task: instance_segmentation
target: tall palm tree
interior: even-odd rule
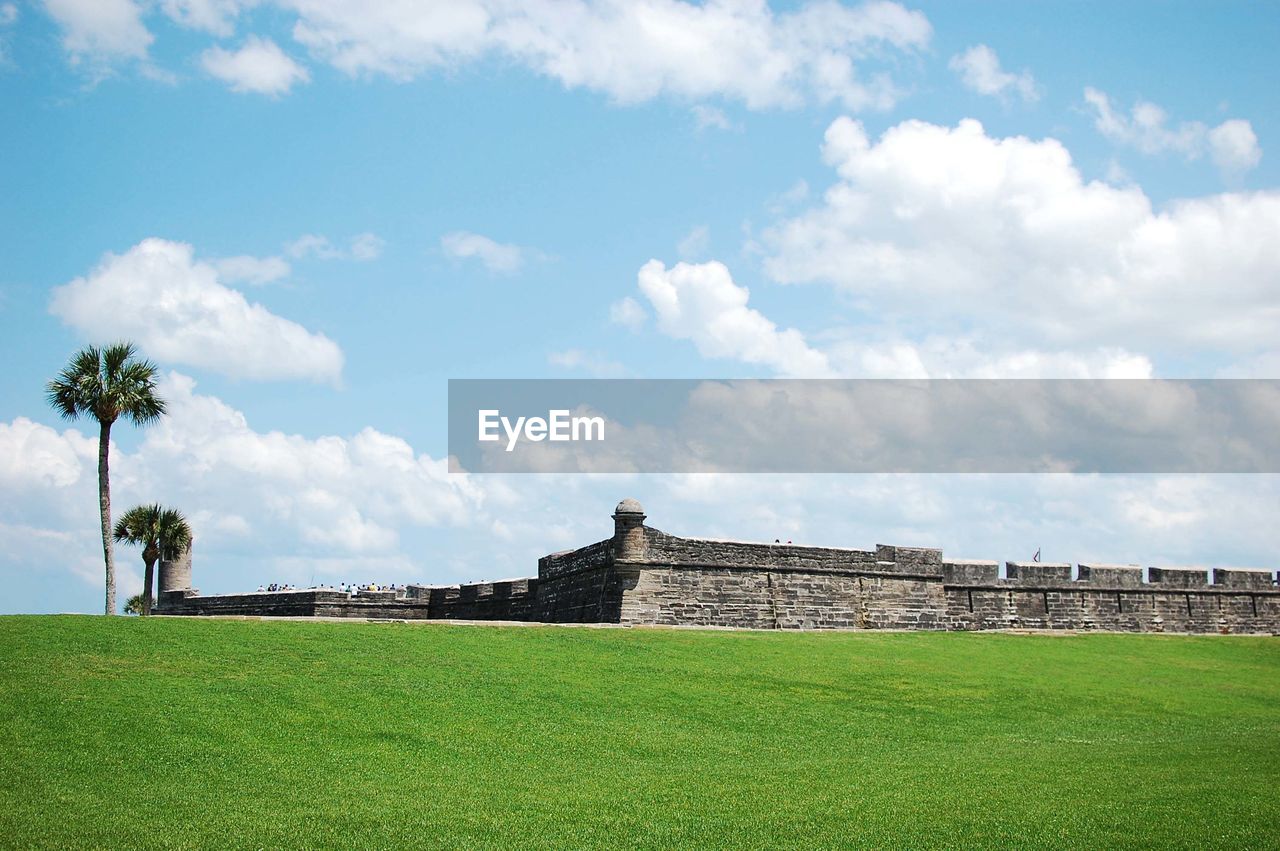
[[[106,615],[115,615],[115,586],[108,463],[111,427],[118,418],[125,415],[138,425],[144,425],[159,418],[165,411],[165,402],[155,394],[157,367],[149,361],[135,359],[136,350],[132,343],[123,342],[102,348],[89,346],[74,355],[65,369],[47,385],[47,400],[64,418],[74,420],[83,415],[91,417],[99,423],[98,483],[101,527],[106,574]]]
[[[182,514],[175,509],[166,509],[158,504],[136,506],[125,513],[116,523],[113,532],[114,541],[125,543],[138,544],[143,547],[142,556],[145,565],[144,586],[141,596],[141,615],[150,615],[152,602],[152,590],[155,562],[160,559],[172,560],[178,558],[192,542],[191,530]]]

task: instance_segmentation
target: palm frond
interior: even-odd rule
[[[99,363],[100,353],[96,346],[88,346],[73,355],[67,367],[46,385],[47,400],[65,419],[76,419],[82,414],[94,412],[96,398],[101,394],[101,380]]]
[[[162,557],[169,560],[178,559],[188,548],[192,541],[192,532],[184,516],[176,509],[165,509],[160,517],[158,542],[162,553]]]
[[[160,522],[164,509],[158,504],[135,506],[124,513],[115,524],[112,537],[118,542],[142,545],[144,548],[157,545],[160,528]]]
[[[84,414],[90,414],[100,422],[109,425],[122,415],[128,416],[136,425],[144,425],[157,419],[166,412],[165,402],[156,393],[156,377],[159,369],[151,361],[135,359],[136,349],[131,342],[121,342],[102,348],[88,346],[75,354],[66,368],[45,387],[48,403],[65,418],[74,419]]]
[[[101,353],[101,359],[103,376],[107,383],[112,383],[118,381],[123,369],[132,359],[136,352],[136,348],[132,342],[126,341],[121,341],[104,347]]]
[[[165,401],[156,395],[156,378],[157,368],[153,363],[144,360],[131,362],[122,367],[117,384],[117,402],[116,407],[119,413],[127,415],[138,425],[144,425],[157,419],[165,413],[166,407]]]
[[[113,536],[117,542],[141,545],[145,549],[156,549],[165,560],[177,559],[192,543],[192,532],[184,515],[178,510],[164,507],[159,504],[137,505],[124,513],[115,524]]]

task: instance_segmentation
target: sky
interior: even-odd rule
[[[1280,5],[1260,2],[1160,3],[515,2],[464,0],[435,5],[374,0],[0,0],[0,584],[0,612],[100,611],[103,579],[96,496],[96,427],[62,420],[44,401],[44,386],[81,346],[130,339],[160,367],[169,413],[158,425],[113,429],[112,490],[116,511],[154,500],[184,511],[196,535],[194,582],[205,593],[245,591],[267,583],[452,582],[534,575],[537,556],[608,537],[612,507],[625,496],[642,500],[653,526],[677,534],[869,548],[878,543],[941,547],[952,557],[1178,565],[1280,567],[1276,475],[472,475],[447,472],[448,378],[1142,378],[1280,378]],[[117,548],[120,602],[141,588],[140,552]]]

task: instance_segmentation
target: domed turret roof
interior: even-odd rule
[[[615,514],[631,514],[642,515],[645,513],[643,508],[639,502],[632,498],[627,498],[619,502],[615,510]]]

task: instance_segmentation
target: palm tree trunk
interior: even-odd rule
[[[105,614],[109,616],[116,614],[116,595],[112,537],[108,463],[111,423],[100,423],[100,433],[98,467],[99,498],[102,536],[105,565]]]
[[[144,583],[142,607],[142,615],[146,616],[150,615],[152,606],[152,590],[154,571],[155,559],[145,560]]]

